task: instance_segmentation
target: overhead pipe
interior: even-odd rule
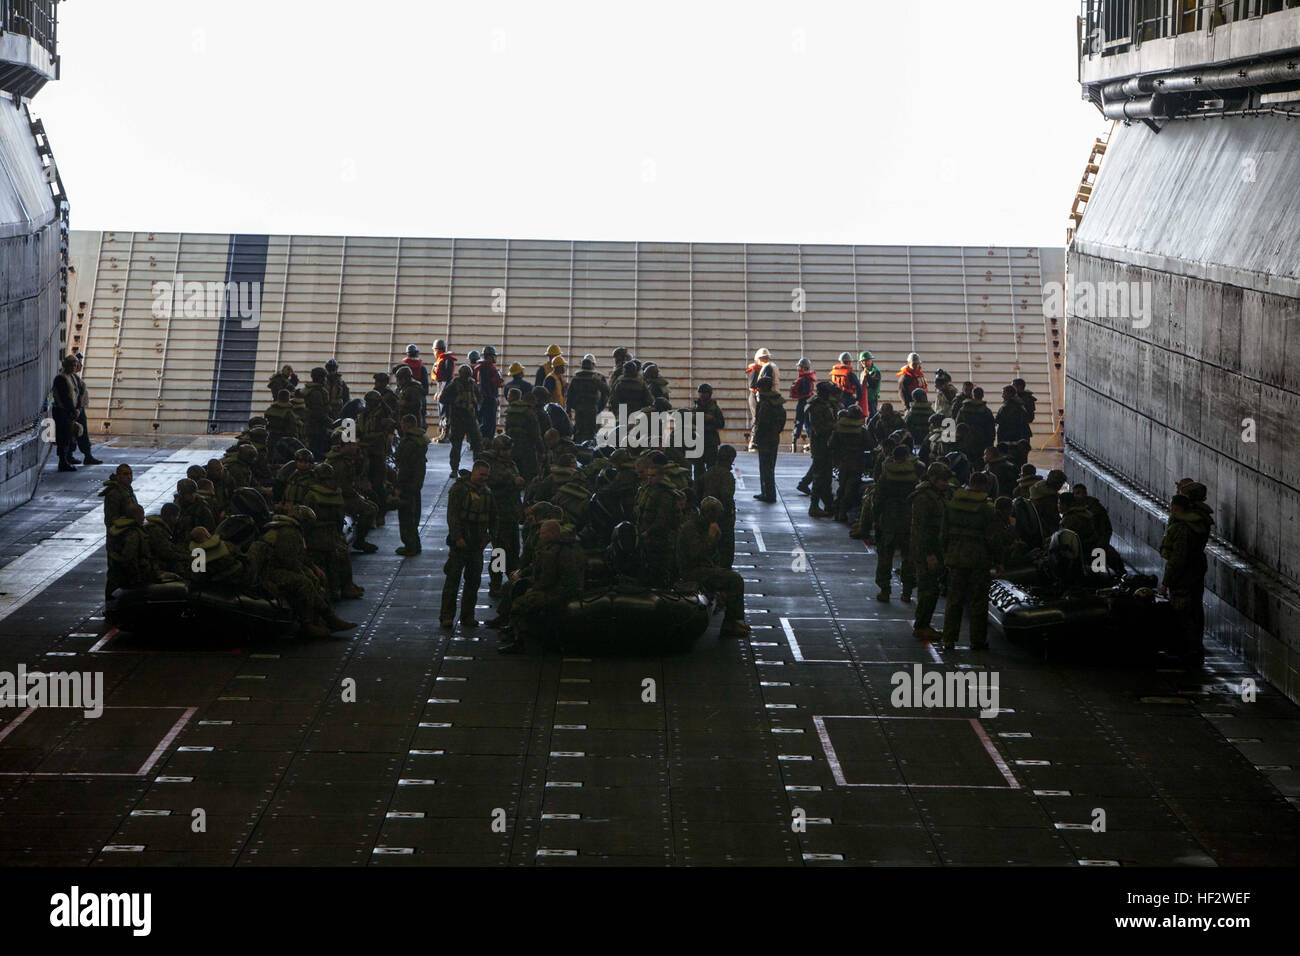
[[[1292,59],[1285,61],[1273,61],[1248,65],[1242,65],[1158,75],[1137,76],[1105,84],[1102,89],[1105,100],[1118,100],[1124,97],[1146,96],[1158,93],[1179,93],[1229,90],[1300,81],[1300,61]]]
[[[1167,118],[1169,114],[1165,97],[1161,93],[1142,98],[1104,101],[1103,112],[1107,119],[1116,120],[1143,120]]]

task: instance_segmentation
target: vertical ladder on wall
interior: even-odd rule
[[[1070,245],[1082,221],[1095,186],[1100,167],[1118,121],[1112,123],[1104,136],[1095,140],[1069,215],[1072,225],[1067,228],[1066,246]]]
[[[44,178],[50,188],[55,207],[60,219],[60,317],[60,339],[67,350],[68,280],[70,261],[70,205],[43,121],[32,116],[29,105],[24,107],[33,139],[44,170]]]

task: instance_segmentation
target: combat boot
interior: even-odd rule
[[[913,628],[913,633],[916,638],[923,641],[932,642],[941,641],[942,635],[931,626],[927,625]]]
[[[335,633],[352,629],[358,626],[356,623],[344,621],[331,611],[324,619],[325,624],[331,633]]]
[[[312,623],[308,624],[303,624],[300,629],[300,633],[304,637],[316,639],[328,638],[331,633],[329,628],[319,623]]]
[[[362,540],[363,541],[354,541],[352,547],[354,551],[365,554],[370,554],[378,551],[378,546],[370,542]]]
[[[810,508],[808,512],[808,516],[815,518],[823,518],[830,517],[830,513],[821,509],[814,504]]]
[[[876,596],[876,600],[885,603],[889,603],[891,594],[890,589],[881,589]]]
[[[902,602],[910,605],[912,596],[912,589],[909,587],[905,587],[902,592]]]
[[[360,598],[364,595],[365,591],[363,587],[359,586],[354,583],[350,583],[340,588],[341,599],[347,600]]]
[[[742,619],[728,620],[724,619],[719,634],[720,637],[743,637],[748,636],[751,632],[750,626]]]
[[[395,553],[403,557],[410,556],[414,556],[420,554],[422,550],[406,548],[408,547],[404,546],[395,549]]]

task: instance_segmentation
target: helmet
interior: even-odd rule
[[[257,449],[252,444],[239,444],[237,452],[238,459],[242,461],[251,461],[256,460],[258,453]]]
[[[459,377],[467,379],[472,375],[472,371],[469,365],[463,365],[456,371]]]
[[[707,393],[711,394],[713,390],[711,384],[707,383],[703,383],[697,388],[697,392],[701,394],[705,394]]]
[[[419,351],[418,347],[414,344],[409,344],[406,348],[406,354],[413,357],[419,355]]]
[[[561,350],[559,346],[552,344],[547,348],[546,353],[547,357],[552,358],[561,355]]]
[[[384,372],[378,372],[373,374],[374,381],[378,384],[387,385],[390,379],[388,373]]]
[[[327,463],[320,463],[315,466],[313,473],[322,480],[332,480],[335,476],[333,466]]]
[[[556,356],[552,362],[552,368],[559,368],[561,369],[567,367],[564,359],[560,356]]]
[[[699,508],[701,516],[707,520],[715,520],[723,515],[724,511],[723,506],[719,499],[711,496],[707,496],[700,501]]]
[[[197,490],[197,485],[195,481],[188,478],[178,480],[176,487],[177,493],[182,495],[195,493]]]
[[[811,363],[809,359],[805,357],[799,359],[797,364],[797,368],[804,369],[811,369]]]
[[[186,475],[188,479],[196,481],[206,477],[206,473],[203,467],[198,465],[190,465],[187,469]]]
[[[498,353],[494,346],[488,345],[483,350],[483,357],[496,357]]]
[[[441,351],[445,352],[447,349],[447,345],[445,340],[440,339],[435,341],[434,345],[435,351]]]
[[[265,427],[266,423],[266,420],[264,416],[252,416],[248,422],[248,428],[251,429],[259,427]]]
[[[581,367],[586,370],[593,370],[595,367],[595,359],[590,355],[586,355],[581,362]]]
[[[518,362],[513,362],[508,369],[509,374],[513,377],[523,374],[524,370],[523,366]]]
[[[590,353],[583,355],[582,361],[585,362],[589,360],[594,364],[596,360],[594,355]]]
[[[373,389],[366,392],[365,397],[366,402],[372,404],[380,401],[382,397],[379,391]]]
[[[294,452],[294,460],[297,462],[305,462],[310,463],[314,462],[314,456],[311,450],[306,448],[301,448]]]
[[[327,372],[334,372],[338,370],[338,364],[336,359],[332,358],[325,362],[324,366]]]
[[[467,359],[470,364],[475,364],[481,360],[481,353],[477,350],[471,350],[468,354]]]
[[[852,355],[848,352],[843,352],[839,357],[839,361],[844,364],[849,364],[852,360]]]
[[[952,471],[945,462],[933,462],[927,469],[926,475],[928,479],[934,480],[943,479],[948,480],[952,478]]]
[[[310,522],[316,520],[316,515],[313,509],[306,506],[300,505],[293,508],[292,516],[297,520],[301,522]]]
[[[397,368],[395,373],[397,378],[400,380],[408,379],[412,377],[412,372],[409,366],[401,363]]]
[[[870,360],[874,361],[874,357],[870,351],[864,350],[859,354],[860,361]]]

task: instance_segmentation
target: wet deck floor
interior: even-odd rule
[[[1047,663],[993,633],[991,652],[945,654],[910,635],[911,606],[874,601],[874,555],[848,538],[844,525],[807,518],[807,499],[791,491],[808,458],[782,455],[777,505],[754,502],[756,459],[742,454],[737,565],[748,581],[752,637],[744,642],[718,640],[717,621],[689,654],[652,658],[496,654],[493,630],[441,632],[435,620],[444,549],[445,447],[434,446],[426,490],[422,556],[401,561],[395,519],[371,537],[382,550],[353,562],[366,596],[339,609],[362,626],[337,640],[247,643],[183,650],[111,636],[102,620],[103,554],[94,493],[111,468],[46,475],[34,501],[0,522],[0,667],[104,672],[108,709],[95,721],[72,711],[0,709],[0,865],[754,864],[759,865],[1296,865],[1300,859],[1300,710],[1262,681],[1256,701],[1244,703],[1237,688],[1254,671],[1215,649],[1200,676],[1086,654]],[[892,676],[915,665],[996,671],[1002,713],[982,720],[974,711],[901,710],[891,706]],[[136,486],[163,492],[204,449],[188,440],[158,449],[104,449],[104,460],[136,464]],[[793,571],[795,550],[806,554],[807,570]],[[342,699],[348,678],[355,680],[356,702]]]

